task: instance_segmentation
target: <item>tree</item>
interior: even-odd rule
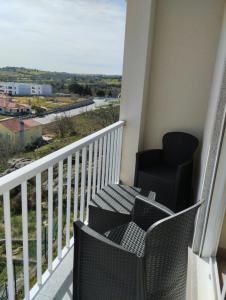
[[[76,82],[74,82],[68,86],[69,91],[72,93],[81,95],[83,91],[84,88],[79,84]]]
[[[105,97],[105,91],[103,90],[97,90],[96,95],[99,97]]]
[[[89,116],[95,120],[103,128],[118,121],[119,119],[119,105],[115,105],[111,104],[110,105],[96,109],[95,111],[91,111],[89,112]]]
[[[10,140],[1,137],[0,142],[0,171],[1,169],[3,170],[7,167],[8,163],[8,161],[12,156],[15,152],[15,146]]]
[[[87,85],[85,85],[84,90],[85,91],[83,91],[85,96],[92,96],[92,92],[90,87]]]
[[[55,119],[54,127],[56,135],[60,138],[63,138],[67,136],[71,136],[71,135],[75,134],[75,125],[73,119],[65,114],[62,116],[57,116]]]
[[[87,96],[92,95],[92,92],[89,86],[87,85],[78,84],[77,82],[74,82],[68,86],[69,91],[72,93],[78,94],[83,96]]]
[[[113,96],[112,91],[110,89],[108,96],[110,98],[114,97]]]

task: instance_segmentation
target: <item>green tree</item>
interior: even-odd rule
[[[103,90],[97,90],[96,95],[99,97],[105,97],[105,91]]]
[[[83,91],[84,87],[83,89],[83,86],[82,86],[76,82],[74,82],[68,86],[68,90],[72,93],[81,95]]]
[[[5,170],[8,164],[8,160],[12,157],[15,152],[16,149],[14,144],[9,140],[1,137],[0,140],[0,171],[1,171]]]
[[[54,128],[55,134],[56,132],[57,137],[62,138],[67,137],[65,136],[70,136],[76,133],[75,130],[75,124],[72,118],[65,114],[62,116],[57,116],[55,119]]]
[[[98,123],[103,128],[118,121],[119,119],[119,105],[115,105],[111,104],[110,105],[96,109],[95,111],[91,111],[89,112],[89,116],[94,119],[95,119],[96,123]]]
[[[85,85],[83,93],[84,93],[84,96],[92,96],[92,93],[91,88],[87,85]]]

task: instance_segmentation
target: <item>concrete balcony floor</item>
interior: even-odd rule
[[[72,248],[52,275],[50,278],[42,288],[38,294],[35,298],[35,300],[67,300],[72,299],[73,292],[72,288],[73,276],[73,246]]]

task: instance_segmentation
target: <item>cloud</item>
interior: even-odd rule
[[[123,49],[124,43],[125,11],[125,0],[19,0],[9,0],[1,3],[0,16],[0,38],[4,43],[1,48],[0,65],[3,66],[9,65],[31,67],[55,71],[66,71],[76,73],[92,73],[121,74],[122,70]]]

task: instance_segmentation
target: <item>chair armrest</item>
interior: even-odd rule
[[[120,246],[101,235],[79,221],[74,223],[74,234],[75,238],[74,253],[74,297],[79,300],[82,294],[82,299],[115,299],[140,299],[133,296],[137,294],[137,289],[141,291],[141,286],[139,286],[141,281],[138,276],[142,277],[142,259],[138,258],[135,254],[129,252]]]
[[[174,215],[174,212],[169,209],[163,205],[146,197],[140,195],[136,197],[135,202],[134,209],[132,215],[132,220],[140,227],[145,231],[152,225],[156,222],[164,218]]]
[[[162,159],[162,156],[163,150],[159,149],[150,149],[152,150],[147,150],[136,153],[136,164],[135,169],[134,186],[138,186],[139,171],[145,168],[148,168],[154,165],[156,165],[160,163]]]
[[[94,238],[101,243],[104,243],[107,247],[107,245],[114,248],[130,254],[130,252],[129,252],[123,248],[123,247],[112,241],[103,235],[97,232],[91,228],[80,221],[75,221],[74,223],[74,227],[75,239],[76,241],[76,236],[80,235],[79,234],[79,232],[84,234],[90,237],[90,238]]]
[[[127,223],[131,221],[131,215],[129,214],[124,214],[111,211],[90,205],[89,208],[89,221],[88,223],[90,228],[100,233],[104,233],[110,229],[121,225]]]

